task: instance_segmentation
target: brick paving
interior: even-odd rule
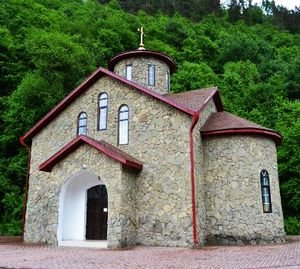
[[[278,268],[293,269],[300,268],[300,241],[293,241],[295,242],[275,245],[216,247],[206,247],[198,249],[159,247],[136,247],[128,249],[115,250],[63,247],[57,247],[42,245],[15,243],[4,243],[0,244],[0,269],[4,268],[41,269],[98,269],[102,268],[109,269],[123,269],[127,268],[134,269],[191,269],[210,268],[225,269],[242,268],[246,269],[255,268]]]

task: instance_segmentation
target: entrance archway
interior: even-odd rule
[[[75,175],[68,180],[63,186],[61,190],[59,205],[59,212],[58,227],[57,234],[58,242],[63,241],[70,240],[83,241],[87,239],[99,239],[97,238],[86,238],[87,232],[87,209],[88,198],[88,194],[89,192],[91,197],[95,197],[95,190],[103,189],[103,185],[106,191],[104,182],[97,176],[91,173],[87,172],[82,172]],[[106,207],[105,211],[107,211],[107,204],[104,204]],[[99,205],[95,206],[99,208]],[[106,199],[107,201],[107,194]],[[107,219],[106,224],[107,226]]]

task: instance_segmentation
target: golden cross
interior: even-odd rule
[[[140,48],[144,48],[143,39],[146,35],[144,33],[143,27],[139,28],[138,27],[138,31],[140,32]]]

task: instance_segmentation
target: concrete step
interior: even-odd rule
[[[58,242],[58,246],[78,247],[96,248],[107,248],[107,241],[105,240],[64,240]]]

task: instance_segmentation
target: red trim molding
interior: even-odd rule
[[[205,101],[201,108],[200,108],[199,112],[201,113],[206,107],[211,99],[213,99],[214,102],[216,107],[218,113],[219,112],[224,111],[224,109],[219,92],[218,88],[216,87],[213,91]]]
[[[48,124],[56,117],[66,108],[79,96],[84,92],[94,83],[102,76],[106,75],[123,83],[130,87],[148,95],[169,105],[176,108],[189,115],[193,116],[194,111],[177,103],[172,100],[144,87],[136,83],[129,81],[114,73],[104,68],[100,67],[93,73],[82,83],[77,87],[50,111],[39,121],[22,137],[23,140],[30,139],[35,135],[44,127]]]
[[[110,71],[114,71],[114,68],[116,64],[120,61],[124,59],[138,57],[152,57],[157,58],[163,61],[169,65],[171,75],[174,72],[175,68],[175,62],[173,59],[166,55],[162,53],[157,51],[147,50],[132,50],[130,51],[126,51],[118,54],[112,58],[108,64],[108,68]]]
[[[31,155],[31,151],[30,147],[26,144],[22,137],[21,136],[19,140],[21,145],[27,148],[28,152],[27,168],[27,172],[25,184],[24,191],[23,207],[22,216],[22,241],[24,241],[25,229],[26,214],[27,208],[28,193],[29,187],[29,179],[30,171]]]
[[[111,145],[102,141],[97,141],[84,135],[80,135],[74,139],[66,145],[60,150],[39,166],[39,171],[49,172],[52,170],[53,166],[83,144],[87,144],[93,147],[106,155],[111,158],[121,163],[122,164],[135,169],[139,171],[142,170],[143,164],[139,161],[134,158]]]
[[[222,102],[218,88],[216,88],[216,90],[212,97],[213,97],[213,99],[214,101],[218,112],[224,111],[224,107]]]
[[[197,231],[196,214],[196,207],[195,188],[195,182],[194,153],[194,147],[193,132],[194,128],[198,121],[200,117],[200,113],[196,112],[193,117],[192,120],[192,125],[191,125],[189,134],[190,136],[190,155],[191,175],[191,184],[192,212],[192,216],[193,234],[193,238],[194,244],[196,247],[199,243]]]
[[[247,135],[247,134],[267,136],[275,140],[275,142],[277,146],[281,144],[282,138],[282,136],[278,133],[277,132],[260,129],[252,128],[239,128],[235,129],[229,129],[219,130],[205,131],[201,132],[201,135],[204,137],[212,136],[231,135],[235,135],[242,134]]]

